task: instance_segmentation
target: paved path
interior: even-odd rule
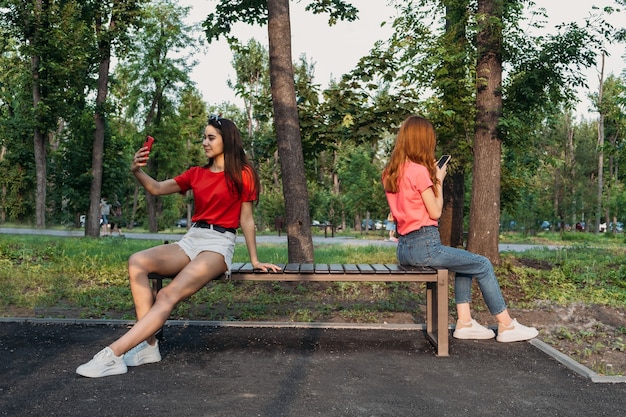
[[[379,237],[380,238],[363,239],[335,234],[335,237],[313,236],[313,244],[339,244],[359,246],[376,245],[394,246],[398,244]],[[84,231],[80,230],[61,230],[18,228],[0,228],[0,234],[16,234],[39,235],[61,236],[70,237],[79,237],[84,236]],[[134,239],[168,240],[173,241],[181,239],[184,233],[138,233],[128,232],[123,234],[125,238]],[[545,247],[549,249],[557,249],[558,246],[549,245],[545,246],[524,244],[500,244],[499,248],[501,252],[509,251],[522,252],[534,248]],[[287,244],[287,236],[267,235],[261,235],[257,236],[257,243],[264,243]],[[244,239],[242,235],[237,235],[237,243],[244,243]],[[118,238],[118,236],[114,236],[111,238]]]

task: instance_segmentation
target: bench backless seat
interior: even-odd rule
[[[242,281],[301,281],[320,282],[324,281],[379,282],[425,282],[427,294],[426,301],[426,336],[436,349],[438,356],[449,356],[448,306],[448,270],[392,264],[326,264],[292,263],[281,265],[281,272],[265,272],[254,269],[250,263],[232,263],[230,279]],[[174,278],[150,272],[149,278],[152,282],[152,287],[155,294],[162,288],[164,279]]]

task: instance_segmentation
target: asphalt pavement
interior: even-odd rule
[[[165,338],[161,345],[163,361],[130,369],[127,374],[94,379],[85,378],[75,374],[75,368],[88,360],[104,346],[125,332],[127,325],[92,321],[42,322],[0,321],[0,416],[265,416],[269,417],[290,416],[534,416],[619,416],[626,410],[626,383],[595,383],[564,365],[529,342],[502,344],[495,341],[464,341],[451,339],[449,357],[437,357],[420,328],[335,328],[312,324],[303,327],[266,323],[265,327],[198,323],[169,323],[165,329]]]

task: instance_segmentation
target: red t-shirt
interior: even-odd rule
[[[201,167],[193,167],[174,178],[183,193],[191,189],[194,194],[194,213],[192,217],[192,222],[203,221],[229,228],[238,228],[242,202],[255,201],[257,196],[252,173],[247,167],[242,172],[243,188],[242,197],[238,196],[235,189],[229,189],[224,172],[212,173],[209,168]]]
[[[428,170],[425,166],[409,161],[402,167],[403,173],[399,181],[398,188],[398,192],[394,193],[386,192],[386,197],[392,213],[397,222],[397,230],[400,235],[405,235],[424,226],[438,226],[438,221],[430,217],[421,196],[422,192],[433,186]]]

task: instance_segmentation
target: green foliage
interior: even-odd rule
[[[377,167],[371,163],[372,159],[371,151],[366,146],[354,147],[347,144],[341,150],[338,162],[338,176],[342,186],[342,196],[343,204],[347,212],[355,216],[364,217],[367,211],[377,214],[380,218],[388,212],[387,204],[382,187],[380,176],[382,171],[382,167]]]
[[[231,41],[236,41],[230,33],[232,26],[238,22],[242,22],[252,25],[262,25],[266,24],[268,19],[267,2],[260,0],[222,0],[216,5],[215,12],[209,14],[203,24],[205,31],[206,37],[209,42],[216,40],[223,36]],[[342,0],[314,0],[305,9],[311,11],[315,14],[324,13],[329,13],[329,25],[335,24],[339,20],[345,20],[352,21],[357,18],[357,10],[350,4]]]

